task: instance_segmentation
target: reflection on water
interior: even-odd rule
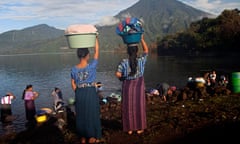
[[[11,130],[19,131],[25,129],[25,113],[23,100],[21,99],[22,93],[27,84],[32,84],[34,89],[40,93],[39,97],[36,101],[36,108],[48,107],[51,108],[53,102],[51,96],[51,92],[54,87],[58,87],[62,90],[65,101],[69,98],[75,96],[71,88],[70,79],[70,70],[73,65],[77,64],[78,60],[75,53],[66,53],[64,54],[18,55],[0,56],[0,78],[1,82],[0,91],[1,96],[10,91],[16,95],[17,99],[13,101],[12,108],[13,114],[17,116],[16,120],[14,120],[12,125],[7,128]],[[155,55],[149,55],[145,71],[145,79],[147,87],[153,87],[160,82],[166,82],[172,85],[176,85],[177,87],[181,87],[185,85],[188,76],[199,76],[208,70],[215,69],[219,72],[227,72],[238,69],[240,65],[233,64],[231,59],[223,60],[220,58],[197,58],[193,59],[169,57],[158,57]],[[114,73],[117,65],[122,58],[126,57],[126,54],[106,53],[101,53],[100,56],[97,77],[97,81],[101,81],[103,83],[104,93],[106,95],[116,92],[120,93],[121,89],[121,82],[117,79],[115,77]],[[7,130],[0,129],[0,134]]]

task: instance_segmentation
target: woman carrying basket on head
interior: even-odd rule
[[[139,57],[137,56],[138,50],[138,44],[131,44],[127,45],[127,49],[128,57],[127,59],[123,59],[118,66],[115,74],[117,78],[119,78],[122,82],[122,115],[123,131],[128,132],[128,134],[132,134],[134,130],[135,131],[139,134],[143,133],[147,126],[146,122],[146,118],[145,89],[144,77],[143,76],[144,72],[145,64],[147,60],[148,51],[148,47],[142,35],[141,42],[140,42],[143,49],[143,54]]]

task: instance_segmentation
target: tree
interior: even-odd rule
[[[189,28],[185,31],[164,37],[161,41],[158,42],[158,47],[159,51],[163,50],[167,53],[172,55],[181,54],[185,53],[185,55],[197,55],[199,52],[203,55],[225,55],[232,52],[234,53],[239,52],[238,48],[240,44],[240,11],[236,9],[232,10],[227,10],[223,11],[221,15],[216,18],[204,18],[201,20],[191,23]]]

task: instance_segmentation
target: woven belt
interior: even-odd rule
[[[96,83],[94,82],[92,83],[83,83],[76,86],[79,88],[92,87],[96,87]]]

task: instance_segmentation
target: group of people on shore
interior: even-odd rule
[[[23,92],[22,97],[23,101],[24,99],[24,104],[26,115],[26,120],[30,122],[34,121],[34,117],[36,113],[36,110],[34,101],[38,96],[39,95],[38,92],[34,91],[33,92],[33,87],[30,83],[30,85],[27,85]],[[1,122],[3,123],[7,123],[12,121],[12,107],[11,109],[12,100],[16,99],[16,97],[13,93],[9,92],[6,95],[1,97]]]
[[[23,91],[22,96],[22,100],[24,101],[25,115],[27,122],[27,124],[36,124],[36,116],[37,112],[35,104],[35,100],[39,97],[39,93],[38,92],[33,90],[33,85],[29,84],[30,85],[27,85]],[[11,106],[12,104],[12,100],[16,99],[16,97],[13,93],[9,92],[6,95],[1,97],[1,121],[3,124],[7,124],[11,123],[14,119],[14,117],[12,114],[12,110]],[[54,111],[56,111],[61,108],[62,104],[63,106],[63,101],[61,91],[59,88],[55,88],[52,92],[53,102],[53,107]]]
[[[213,70],[206,72],[202,77],[198,77],[194,79],[188,79],[188,85],[191,89],[193,86],[193,89],[202,87],[206,88],[206,92],[211,95],[213,95],[215,92],[215,88],[220,87],[224,87],[226,88],[228,86],[229,82],[228,77],[226,75],[222,74],[219,76],[217,76],[217,74],[216,70]]]
[[[231,91],[229,86],[229,82],[228,75],[224,74],[220,74],[218,77],[216,70],[210,70],[201,76],[193,77],[189,76],[186,83],[182,88],[178,88],[175,86],[171,85],[166,82],[158,83],[154,88],[150,88],[146,90],[147,98],[151,98],[153,96],[158,96],[160,97],[162,101],[167,103],[171,100],[172,101],[178,101],[190,99],[193,100],[197,100],[205,98],[203,97],[218,95],[224,94],[228,95]]]
[[[89,48],[77,48],[77,57],[79,58],[79,62],[71,68],[70,74],[71,78],[71,84],[72,88],[75,93],[75,109],[76,131],[80,139],[81,143],[98,143],[102,137],[102,130],[100,116],[100,100],[97,89],[99,84],[95,82],[99,55],[99,47],[98,36],[96,36],[96,43],[94,49],[93,59],[91,59]],[[116,78],[122,82],[122,96],[121,100],[122,106],[122,121],[123,131],[130,135],[135,132],[138,134],[142,134],[147,127],[146,108],[144,73],[145,65],[147,60],[148,52],[148,47],[142,34],[140,42],[132,44],[127,44],[127,51],[128,57],[119,62],[119,65],[116,66],[115,73]],[[36,113],[35,100],[39,97],[39,93],[33,90],[33,85],[27,85],[22,94],[22,98],[24,101],[25,112],[27,121],[32,122],[36,121]],[[3,97],[1,99],[1,119],[4,123],[8,116],[12,115],[11,104],[12,100],[16,98],[13,93],[8,93]],[[142,48],[142,55],[138,56],[139,47],[140,43]],[[57,99],[55,104],[56,106],[62,102]],[[52,95],[55,95],[59,89],[55,89],[55,94],[53,91]]]
[[[99,56],[99,48],[98,35],[96,38],[96,43],[94,49],[93,59],[90,62],[90,52],[88,48],[77,48],[77,57],[79,58],[79,62],[71,68],[71,84],[72,88],[75,93],[75,105],[76,127],[77,133],[82,143],[99,143],[102,136],[102,130],[100,116],[100,106],[98,93],[96,89],[99,83],[95,83]],[[148,52],[148,47],[142,34],[142,36],[140,43],[142,48],[142,55],[138,56],[139,44],[127,44],[127,51],[128,57],[124,59],[117,65],[115,75],[122,83],[122,96],[121,100],[122,112],[122,130],[130,135],[135,132],[138,134],[142,134],[147,127],[146,110],[146,91],[144,79],[144,71],[147,60]],[[33,85],[29,84],[24,90],[22,96],[25,108],[26,118],[29,122],[35,121],[36,110],[34,101],[39,97],[39,93],[33,90]],[[168,101],[169,96],[173,94],[176,90],[176,86],[171,86],[167,83],[164,82],[157,84],[156,89],[151,89],[148,93],[161,96],[163,101]],[[3,122],[7,121],[7,116],[12,115],[11,106],[11,101],[16,98],[12,93],[8,93],[1,98],[1,121]],[[217,77],[216,72],[214,69],[213,71],[203,76],[204,86],[215,87],[217,83]],[[55,109],[58,109],[63,102],[60,89],[56,88],[51,95],[58,95],[59,97],[54,98]],[[226,77],[221,76],[219,82],[222,85],[226,85],[228,81],[227,81]],[[189,79],[188,83],[192,82],[193,79]]]

